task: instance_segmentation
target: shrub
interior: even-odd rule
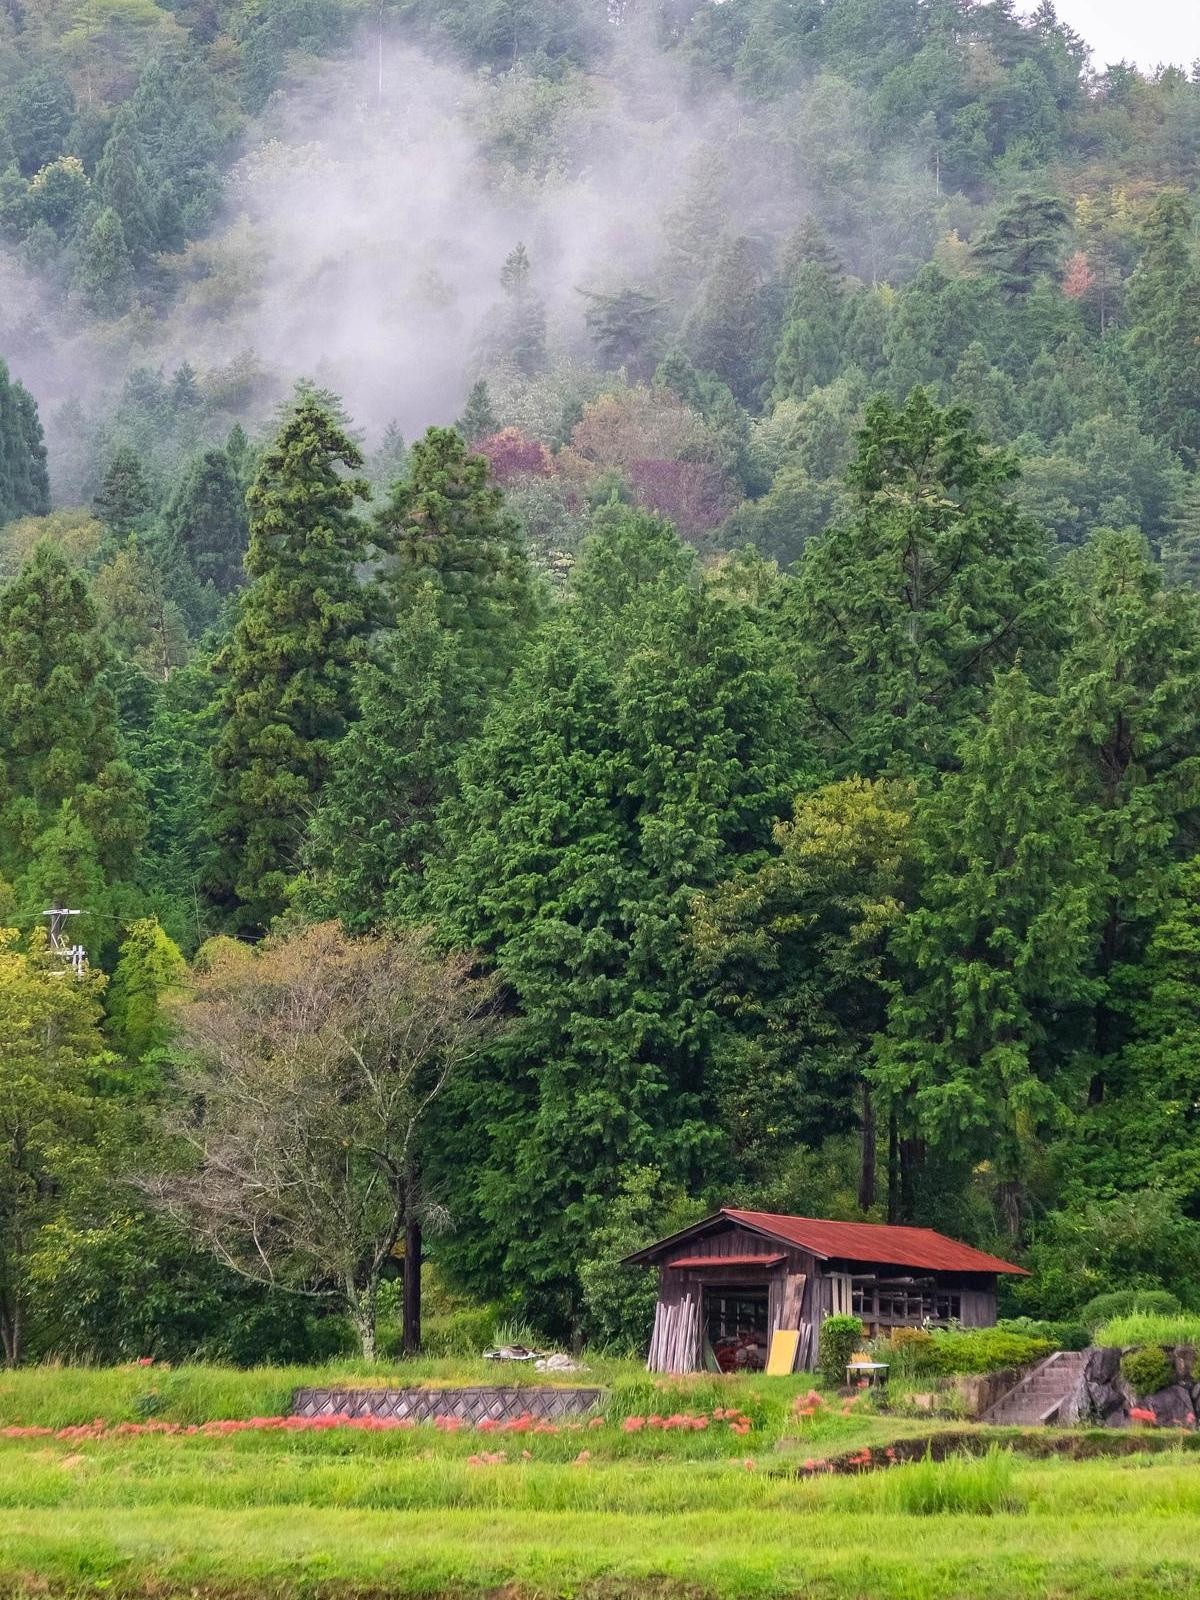
[[[827,1317],[821,1325],[819,1343],[819,1364],[823,1375],[830,1384],[836,1386],[845,1383],[847,1365],[851,1357],[860,1346],[863,1338],[863,1326],[858,1317],[843,1315]]]
[[[994,1328],[937,1332],[933,1336],[932,1365],[927,1369],[945,1374],[978,1374],[1031,1365],[1051,1354],[1057,1347],[1052,1340],[1007,1332]]]
[[[1048,1340],[1059,1350],[1084,1350],[1091,1342],[1090,1328],[1082,1322],[1049,1321],[1025,1317],[998,1320],[996,1327],[999,1331],[1036,1339]]]
[[[1153,1394],[1164,1388],[1170,1383],[1174,1373],[1172,1364],[1165,1352],[1158,1346],[1148,1346],[1126,1353],[1121,1362],[1121,1372],[1136,1397],[1141,1397]]]
[[[877,1346],[879,1359],[888,1363],[897,1375],[913,1375],[938,1371],[935,1341],[933,1336],[928,1330],[921,1328],[899,1328],[893,1330]]]
[[[1159,1289],[1125,1289],[1104,1293],[1096,1296],[1085,1304],[1079,1314],[1080,1321],[1093,1331],[1115,1319],[1140,1314],[1173,1315],[1182,1309],[1179,1299],[1168,1291]]]

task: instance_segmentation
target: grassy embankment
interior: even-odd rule
[[[441,1434],[431,1427],[389,1433],[245,1434],[0,1440],[0,1595],[211,1596],[477,1594],[509,1586],[509,1594],[811,1596],[826,1600],[1065,1597],[1138,1600],[1200,1592],[1200,1458],[1177,1449],[1115,1461],[1025,1461],[999,1450],[972,1461],[920,1462],[861,1477],[796,1476],[801,1462],[930,1428],[832,1405],[801,1421],[790,1416],[790,1399],[808,1380],[731,1379],[656,1385],[634,1367],[603,1364],[611,1398],[601,1427],[542,1435]],[[63,1426],[95,1418],[191,1422],[280,1411],[296,1383],[354,1374],[183,1368],[173,1372],[40,1370],[0,1376],[0,1424]],[[625,1416],[732,1406],[752,1420],[747,1436],[714,1421],[703,1432],[624,1431]],[[488,1375],[459,1367],[425,1375],[457,1381]],[[473,1465],[471,1458],[504,1450],[505,1460]]]

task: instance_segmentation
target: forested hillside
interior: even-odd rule
[[[565,1334],[636,1341],[645,1302],[615,1258],[715,1204],[927,1223],[1027,1262],[1009,1309],[1063,1318],[1103,1289],[1152,1285],[1200,1307],[1200,73],[1097,63],[1047,2],[1022,17],[1010,0],[179,0],[11,1],[0,15],[0,915],[0,1318],[7,1353],[295,1355],[337,1345],[296,1219],[215,1213],[213,1175],[238,1166],[235,1111],[219,1151],[179,1112],[220,1098],[194,1059],[307,973],[404,972],[408,993],[455,992],[429,1037],[472,1036],[460,1068],[417,1086],[394,1184],[398,1218],[424,1224],[443,1284]],[[69,982],[44,933],[49,906],[67,906],[88,974]],[[366,1266],[345,1262],[335,1295],[358,1319]],[[318,1019],[351,992],[331,979]],[[271,1272],[229,1243],[240,1228]]]

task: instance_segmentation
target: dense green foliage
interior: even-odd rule
[[[12,1143],[13,1228],[0,1249],[0,1294],[30,1351],[102,1356],[335,1349],[342,1332],[303,1303],[243,1282],[153,1208],[142,1180],[190,1158],[165,1118],[180,1081],[174,1007],[223,934],[252,942],[336,917],[355,938],[418,925],[494,979],[503,1026],[430,1105],[404,1176],[445,1282],[546,1332],[631,1347],[645,1336],[648,1289],[614,1264],[640,1242],[721,1203],[927,1224],[1026,1263],[1007,1306],[1045,1326],[1200,1303],[1200,234],[1200,80],[1179,70],[1098,69],[1052,8],[942,0],[509,5],[460,0],[55,4],[0,15],[0,236],[5,282],[0,380],[0,834],[0,1005],[21,1048],[1,1058],[0,1100],[33,1108]],[[500,195],[508,218],[602,213],[610,111],[639,152],[686,148],[631,268],[622,250],[643,212],[580,230],[566,266],[536,231],[498,241],[492,222],[416,251],[388,288],[416,325],[433,304],[468,351],[455,395],[429,405],[415,364],[389,366],[391,327],[357,327],[353,360],[378,378],[362,433],[329,388],[208,337],[265,306],[269,227],[248,196],[257,162],[285,210],[330,152],[288,131],[302,92],[372,158],[348,64],[373,28],[473,91],[452,139],[458,212]],[[92,964],[63,1034],[43,1028],[61,958],[38,935],[57,902]],[[318,342],[346,277],[311,276],[293,327]],[[71,398],[75,348],[105,373]],[[679,103],[664,113],[647,60]]]

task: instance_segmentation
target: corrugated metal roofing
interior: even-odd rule
[[[721,1256],[700,1256],[677,1258],[668,1263],[669,1268],[675,1270],[713,1268],[725,1268],[731,1266],[752,1266],[767,1267],[776,1265],[786,1259],[783,1253],[774,1254],[745,1254]]]
[[[719,1215],[773,1238],[779,1239],[827,1259],[832,1258],[948,1271],[1026,1274],[1027,1270],[923,1227],[834,1221],[724,1208]]]

